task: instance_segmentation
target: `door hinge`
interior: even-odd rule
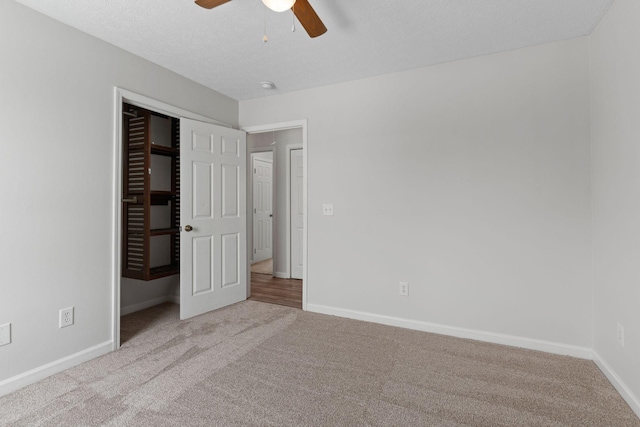
[[[255,167],[254,170],[254,174],[257,173],[257,169]]]
[[[256,249],[254,247],[254,254],[256,254]]]
[[[254,214],[257,213],[256,209],[254,207]]]

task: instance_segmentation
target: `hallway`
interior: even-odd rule
[[[292,279],[284,279],[272,277],[271,275],[251,272],[251,295],[249,299],[269,303],[283,305],[301,309],[302,307],[302,280]]]

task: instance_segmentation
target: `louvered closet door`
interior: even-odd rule
[[[135,114],[135,116],[124,115],[123,188],[123,210],[123,276],[141,280],[145,278],[144,272],[148,270],[148,257],[144,257],[149,250],[147,240],[144,235],[148,214],[144,202],[145,188],[149,186],[148,176],[145,172],[149,166],[145,154],[145,141],[149,131],[150,115],[146,110],[128,105],[126,105],[126,111],[131,114]]]
[[[181,297],[180,304],[181,319],[186,319],[246,299],[247,279],[246,220],[246,136],[244,132],[181,118],[180,129],[181,140],[180,165],[181,200],[180,215],[182,228],[180,246],[181,275],[180,280]],[[187,231],[188,225],[192,231]]]

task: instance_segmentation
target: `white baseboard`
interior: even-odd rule
[[[274,272],[274,277],[279,278],[287,279],[290,278],[288,274],[285,272]]]
[[[180,304],[180,296],[178,295],[170,295],[169,297],[168,295],[167,301],[170,302],[177,304]]]
[[[640,400],[616,373],[611,366],[607,364],[601,356],[593,349],[593,360],[599,368],[619,393],[639,418],[640,418]]]
[[[121,307],[120,312],[120,316],[123,316],[129,314],[169,301],[173,302],[172,296],[164,296],[144,301],[134,304],[123,307]]]
[[[586,359],[592,359],[593,355],[592,350],[588,348],[522,337],[455,327],[426,322],[381,315],[312,304],[307,304],[306,309],[307,311],[359,320],[391,326],[395,326],[415,330],[457,337],[534,350]]]
[[[36,382],[55,374],[105,354],[113,350],[113,341],[107,341],[100,344],[47,364],[7,379],[0,382],[0,396],[4,395]]]

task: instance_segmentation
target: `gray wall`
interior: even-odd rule
[[[626,384],[635,397],[632,407],[640,414],[640,271],[640,119],[640,59],[638,53],[640,3],[634,0],[616,0],[591,37],[592,110],[593,216],[594,264],[594,348],[601,358]],[[616,337],[618,322],[624,327],[625,337],[624,347],[618,344]]]
[[[508,335],[530,343],[553,343],[570,353],[576,348],[587,354],[592,342],[591,244],[588,40],[582,38],[287,94],[240,102],[240,120],[242,127],[308,118],[308,309],[386,321],[397,318],[418,325],[446,325],[450,330],[467,329],[496,340]],[[335,217],[321,216],[322,203],[335,203]],[[410,297],[398,296],[398,281],[409,281]]]
[[[1,1],[0,6],[0,51],[3,55],[0,70],[0,127],[1,131],[0,182],[3,200],[0,221],[5,227],[0,244],[0,324],[11,322],[13,326],[13,343],[0,348],[0,383],[6,379],[80,352],[89,355],[95,350],[109,347],[112,327],[112,268],[113,246],[112,230],[116,208],[113,204],[114,176],[114,87],[118,86],[233,125],[238,124],[238,102],[42,15],[11,1]],[[58,311],[67,306],[75,306],[75,326],[58,329]]]
[[[261,159],[273,161],[273,152],[257,152],[259,153],[255,153],[254,157]],[[248,137],[250,136],[249,134]]]

